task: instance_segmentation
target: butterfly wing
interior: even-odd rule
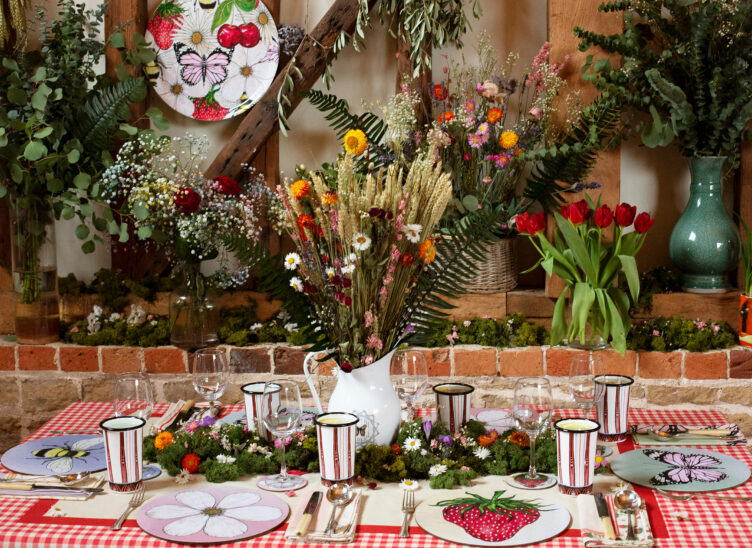
[[[689,469],[689,474],[692,481],[695,481],[707,483],[722,481],[727,478],[727,474],[719,470],[702,468]]]
[[[719,460],[709,455],[695,454],[686,454],[675,452],[656,450],[644,450],[643,453],[650,458],[673,467],[651,478],[650,483],[654,485],[666,485],[685,484],[693,481],[708,482],[721,481],[728,476],[723,472],[709,468],[722,464]]]
[[[206,58],[204,63],[205,77],[211,85],[219,84],[227,78],[227,67],[230,62],[230,55],[224,51],[217,48]]]

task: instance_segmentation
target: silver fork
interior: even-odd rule
[[[143,482],[141,485],[131,498],[126,509],[118,519],[111,527],[111,530],[118,530],[121,528],[124,521],[131,511],[142,504],[144,500],[145,490],[145,486]]]
[[[679,501],[689,501],[698,498],[712,499],[729,501],[746,502],[752,502],[752,497],[732,497],[734,496],[695,494],[681,495],[670,493],[657,487],[657,491],[667,498]]]
[[[410,536],[408,526],[410,517],[414,512],[416,507],[414,499],[414,492],[406,490],[403,495],[402,510],[404,517],[399,537],[406,538]]]

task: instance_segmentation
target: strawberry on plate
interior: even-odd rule
[[[147,30],[151,33],[158,48],[162,50],[168,49],[172,46],[173,40],[173,34],[182,22],[184,10],[181,6],[172,0],[166,0],[159,4],[152,19],[148,22]]]
[[[503,498],[504,490],[495,492],[492,498],[488,499],[472,493],[466,493],[468,497],[437,502],[437,505],[445,507],[442,513],[445,520],[460,526],[469,534],[475,538],[488,542],[501,542],[511,538],[527,525],[539,519],[540,515],[540,505],[531,502],[520,500],[515,500],[513,496]]]
[[[224,119],[228,115],[228,110],[217,102],[214,97],[217,91],[216,87],[212,89],[205,97],[191,98],[194,105],[194,110],[192,117],[197,120],[215,121]]]

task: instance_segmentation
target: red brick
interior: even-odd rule
[[[0,370],[15,370],[16,366],[15,359],[15,346],[0,346]]]
[[[708,379],[727,378],[727,357],[725,351],[715,351],[717,352],[697,353],[686,353],[685,357],[684,376],[688,379]]]
[[[150,373],[186,373],[186,361],[184,351],[178,348],[170,347],[164,347],[160,348],[144,348],[144,361],[146,370]]]
[[[21,345],[18,347],[19,357],[19,369],[24,370],[56,370],[57,366],[55,363],[55,356],[57,349],[52,346],[31,346]]]
[[[132,347],[103,346],[101,349],[102,371],[109,373],[119,373],[141,371],[141,356],[140,358],[141,349]]]
[[[594,355],[600,356],[603,362],[605,374],[614,375],[622,375],[634,377],[636,370],[636,353],[628,349],[623,357],[613,349],[594,352]]]
[[[83,371],[90,372],[99,371],[98,348],[87,346],[60,346],[60,363],[62,371]]]
[[[468,349],[456,348],[454,350],[455,376],[466,376],[497,375],[496,361],[497,361],[495,348]]]
[[[303,361],[307,353],[306,351],[297,348],[285,347],[277,347],[274,352],[274,362],[275,366],[274,371],[277,374],[303,374]]]
[[[657,352],[643,351],[639,353],[639,369],[638,373],[641,378],[668,378],[677,379],[681,377],[682,352]]]
[[[267,373],[271,372],[271,359],[269,351],[269,347],[250,347],[246,348],[234,347],[230,348],[230,368],[232,373]]]
[[[429,376],[451,376],[450,348],[442,348],[444,349],[430,350],[423,350],[426,360],[427,370]]]
[[[735,348],[730,351],[730,366],[729,377],[734,378],[752,378],[752,349],[745,350],[740,348]]]
[[[525,348],[513,348],[500,350],[499,355],[501,375],[513,377],[526,376],[534,376],[543,374],[543,350],[539,347],[527,347]]]
[[[552,376],[568,376],[570,373],[571,360],[574,355],[583,352],[580,350],[558,347],[554,347],[546,350],[546,374]]]

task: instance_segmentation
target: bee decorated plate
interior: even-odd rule
[[[275,77],[279,58],[278,31],[269,11],[260,0],[163,0],[158,6],[148,23],[146,35],[157,55],[156,61],[145,66],[144,71],[148,79],[155,83],[155,90],[171,108],[186,116],[199,120],[220,120],[236,116],[245,112],[263,96]]]
[[[517,546],[538,543],[556,536],[565,531],[571,523],[571,517],[568,511],[560,505],[513,494],[509,491],[477,488],[452,491],[433,496],[416,507],[415,518],[419,526],[428,533],[443,540],[463,545],[490,546]]]
[[[39,439],[27,442],[12,448],[4,453],[1,460],[3,466],[9,470],[20,474],[39,475],[77,474],[83,472],[93,472],[106,469],[106,461],[105,450],[102,436],[82,435],[64,435]]]

